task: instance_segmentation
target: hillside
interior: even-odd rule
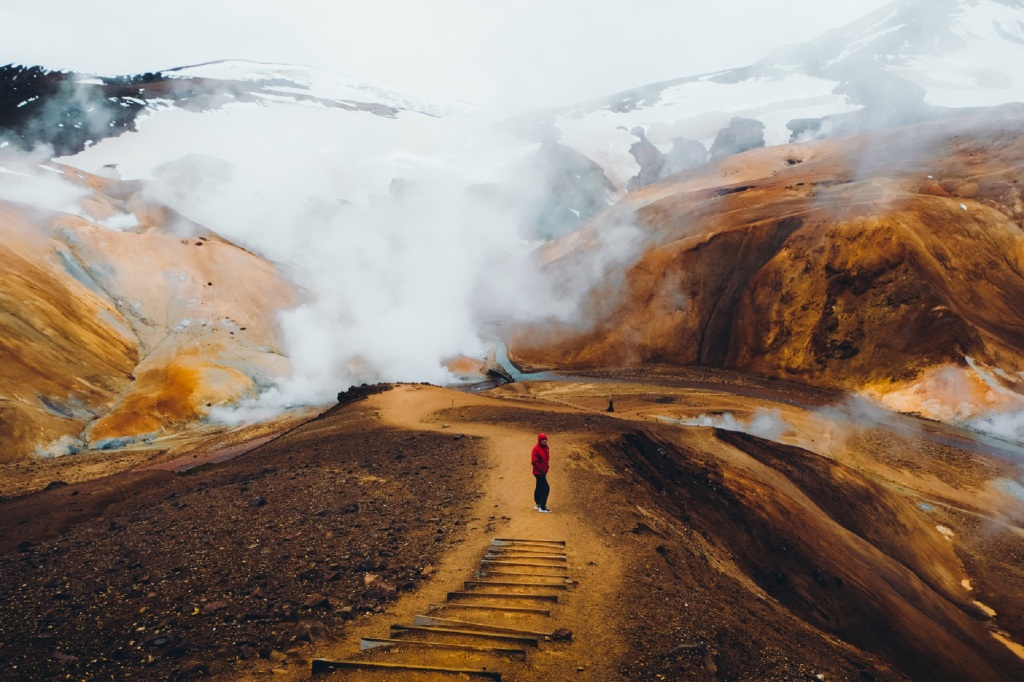
[[[507,385],[482,396],[416,384],[352,392],[343,404],[225,463],[194,468],[180,475],[152,470],[63,486],[0,503],[0,658],[24,680],[112,676],[122,679],[310,680],[312,659],[439,665],[500,672],[505,680],[712,680],[717,679],[1012,680],[1024,672],[1019,528],[1022,508],[1011,486],[1020,471],[1013,450],[987,448],[963,433],[903,416],[868,422],[862,411],[827,394],[727,373],[666,370],[626,372]],[[477,570],[488,543],[499,537],[565,540],[568,581],[537,616],[478,608],[483,602],[451,593],[491,589],[485,582],[539,581],[514,567],[492,577]],[[544,639],[519,657],[428,648],[408,642],[429,636],[409,631],[385,648],[360,654],[360,641],[425,616],[535,632],[571,631],[571,641]],[[543,429],[552,446],[551,515],[534,512],[528,451]],[[434,641],[480,646],[479,637],[434,633]],[[730,430],[686,425],[704,416],[716,419]],[[201,444],[187,460],[193,465],[211,454]],[[343,671],[314,679],[353,679]]]
[[[86,449],[118,449],[197,427],[212,407],[254,396],[274,378],[288,372],[287,359],[280,354],[280,334],[272,315],[298,301],[298,294],[274,266],[145,197],[140,186],[48,164],[6,173],[2,181],[14,184],[13,196],[33,197],[32,203],[0,200],[0,229],[6,246],[1,257],[5,280],[0,288],[0,330],[6,342],[0,348],[0,385],[3,396],[0,430],[5,446],[0,461],[16,462],[30,456],[60,456]],[[67,201],[60,211],[47,202]]]
[[[663,363],[723,368],[873,395],[889,406],[939,419],[969,419],[984,411],[1019,405],[1023,308],[1024,204],[1019,184],[1024,150],[1019,105],[859,137],[751,151],[671,178],[634,193],[577,233],[547,245],[541,255],[547,273],[572,288],[577,272],[601,273],[572,322],[519,329],[511,333],[509,352],[512,360],[530,366],[577,368]],[[625,234],[617,251],[602,247],[616,229]]]

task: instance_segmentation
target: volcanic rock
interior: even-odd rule
[[[647,138],[644,129],[636,126],[630,133],[639,138],[639,141],[630,146],[629,152],[635,159],[640,168],[639,174],[630,179],[627,185],[627,191],[631,191],[647,185],[662,177],[662,172],[666,162],[665,157]]]
[[[663,178],[676,173],[698,167],[707,162],[708,152],[702,143],[696,140],[676,136],[673,140],[673,146],[664,156],[664,165],[659,176]]]
[[[734,117],[730,122],[729,126],[719,131],[710,149],[710,159],[713,161],[754,149],[765,147],[764,131],[765,125],[758,120],[739,117]]]

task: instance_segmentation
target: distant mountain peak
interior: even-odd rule
[[[620,191],[637,185],[631,182],[642,170],[628,151],[636,139],[627,132],[640,128],[652,144],[665,154],[677,139],[692,140],[710,149],[736,118],[762,122],[766,146],[831,137],[839,137],[935,119],[955,110],[1024,102],[1024,73],[1017,66],[1024,62],[1024,0],[897,0],[808,42],[779,49],[748,67],[682,77],[641,86],[597,100],[515,118],[503,124],[505,129],[533,140],[557,140],[599,162]]]
[[[57,157],[75,154],[103,139],[136,130],[136,118],[144,111],[177,106],[192,111],[217,110],[231,104],[285,102],[369,113],[377,116],[394,117],[403,111],[432,116],[441,116],[461,108],[459,104],[434,101],[428,98],[339,77],[314,67],[264,63],[241,60],[221,60],[134,75],[104,76],[13,64],[0,67],[0,142],[27,150],[41,144],[49,144]]]

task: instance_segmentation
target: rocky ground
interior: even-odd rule
[[[572,642],[530,652],[526,663],[502,670],[509,680],[1018,680],[1024,666],[1009,646],[1020,639],[1019,518],[997,515],[996,500],[979,496],[987,480],[1008,475],[1009,463],[945,444],[889,456],[894,443],[911,440],[906,429],[824,441],[815,411],[830,396],[731,376],[633,374],[625,381],[548,381],[506,385],[483,396],[412,384],[349,395],[354,399],[231,461],[204,465],[183,474],[149,470],[75,483],[0,502],[0,664],[18,679],[308,679],[311,658],[351,658],[362,636],[381,636],[389,624],[410,617],[466,578],[494,536],[565,538],[573,586],[551,620],[574,633]],[[730,412],[741,418],[769,404],[792,429],[778,441],[662,423],[660,417]],[[536,514],[531,507],[532,478],[523,463],[538,430],[552,436],[552,515]],[[999,614],[989,618],[970,604],[976,598]],[[823,458],[792,443],[829,451]]]
[[[356,406],[327,416],[241,459],[181,476],[167,473],[131,477],[132,491],[52,538],[23,537],[0,561],[0,662],[19,679],[184,679],[201,676],[231,676],[236,670],[271,668],[309,642],[330,636],[363,612],[378,612],[431,573],[431,565],[460,535],[469,501],[466,477],[454,472],[474,469],[478,445],[471,439],[377,428],[373,417]],[[46,492],[57,513],[73,514],[88,507],[95,483],[60,486]],[[12,537],[31,520],[4,514],[0,523]]]

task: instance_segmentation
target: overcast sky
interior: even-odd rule
[[[1,3],[0,63],[34,64],[110,75],[150,71],[220,59],[244,59],[318,66],[350,76],[505,110],[519,110],[566,104],[614,93],[637,85],[753,63],[778,46],[802,42],[868,13],[890,0],[723,0],[709,2],[689,0],[375,0],[177,0],[172,3],[153,3],[136,0],[14,0]]]

